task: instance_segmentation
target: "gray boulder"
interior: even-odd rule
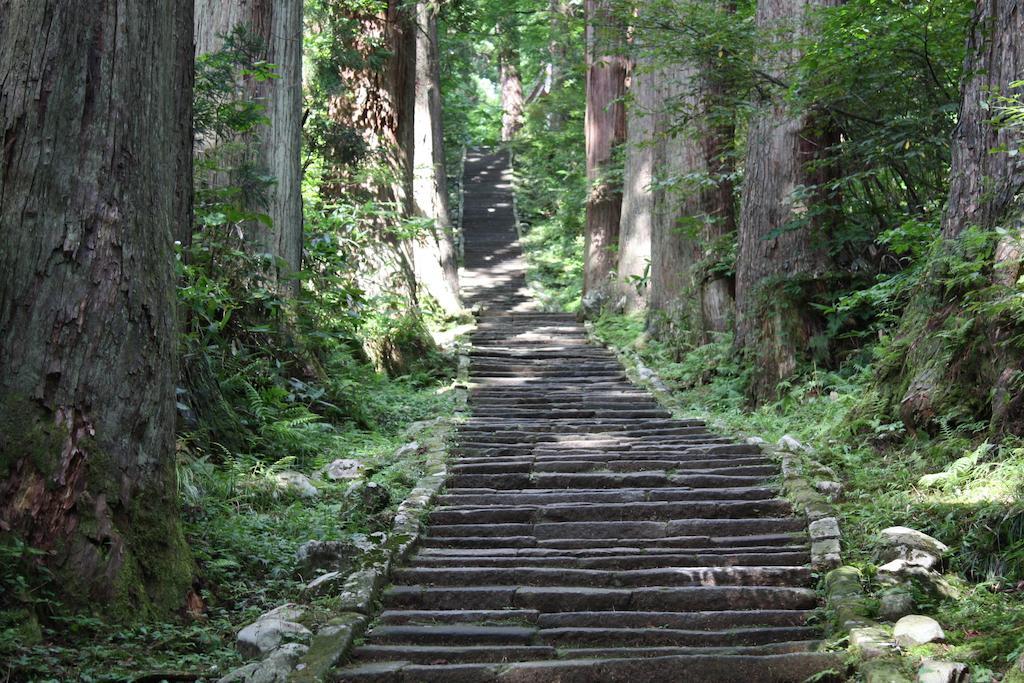
[[[307,646],[296,643],[288,643],[273,651],[265,660],[248,664],[233,671],[220,679],[217,683],[285,683],[300,660],[308,650]]]
[[[247,659],[262,657],[279,647],[283,642],[292,641],[307,641],[312,635],[311,631],[301,624],[274,617],[260,619],[245,627],[237,634],[236,643],[237,650]]]
[[[887,621],[894,622],[912,613],[914,609],[915,605],[912,595],[902,587],[896,587],[886,590],[880,597],[879,616]]]
[[[919,668],[916,679],[917,683],[968,683],[970,676],[968,668],[965,664],[957,662],[948,662],[925,659]]]
[[[940,624],[935,620],[929,617],[921,615],[908,615],[897,621],[893,628],[893,637],[897,644],[904,648],[908,648],[933,642],[945,640],[945,634]]]
[[[358,552],[358,548],[352,543],[344,541],[327,541],[311,540],[302,544],[296,551],[296,564],[299,575],[305,578],[311,578],[320,572],[339,571],[348,571],[351,567]]]
[[[896,526],[885,529],[881,532],[878,544],[878,557],[881,563],[886,563],[896,560],[904,560],[910,564],[930,569],[935,568],[948,551],[948,546],[928,535],[907,527]]]
[[[324,476],[331,481],[346,481],[362,478],[364,468],[362,463],[358,460],[354,459],[336,459],[327,465],[324,469]]]
[[[284,491],[305,498],[316,498],[319,494],[318,489],[314,486],[306,475],[293,471],[282,471],[275,476],[275,480],[279,488]]]

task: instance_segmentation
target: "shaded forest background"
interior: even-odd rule
[[[194,15],[158,1],[138,23],[167,29],[159,51],[134,33],[127,41],[157,74],[147,90],[123,72],[102,81],[118,100],[98,118],[145,120],[157,131],[117,131],[141,150],[169,150],[120,185],[177,199],[153,207],[126,191],[155,238],[137,249],[168,258],[132,271],[152,285],[140,309],[177,311],[157,324],[163,342],[141,350],[147,383],[114,353],[99,359],[72,332],[47,347],[33,320],[72,320],[66,292],[27,297],[34,272],[57,268],[30,241],[32,226],[71,224],[31,199],[30,115],[20,116],[14,86],[0,91],[5,131],[0,359],[4,372],[0,434],[0,652],[10,679],[96,680],[150,670],[222,672],[237,662],[233,633],[254,615],[302,591],[294,550],[309,538],[374,544],[424,466],[416,448],[394,457],[409,425],[451,414],[454,336],[471,318],[457,297],[459,183],[465,146],[509,146],[513,154],[521,229],[537,297],[552,310],[580,311],[606,341],[638,355],[668,382],[680,407],[732,430],[774,439],[788,433],[813,446],[846,486],[842,508],[854,559],[871,576],[870,535],[890,524],[908,523],[949,543],[963,600],[933,604],[951,633],[952,655],[970,660],[977,680],[993,680],[1022,654],[1024,558],[1024,389],[1020,242],[1022,14],[1013,3],[959,0],[807,2],[461,0],[442,4],[366,1],[296,0],[278,3],[196,3]],[[83,63],[37,50],[28,27],[46,22],[52,1],[33,9],[2,9],[0,63],[13,75],[31,54],[76,78]],[[336,458],[357,458],[363,475],[354,485],[318,481],[316,498],[288,485],[293,475],[312,476]],[[120,25],[109,13],[67,12],[60,31],[100,36]],[[93,144],[109,131],[82,120],[55,135],[63,145]],[[104,188],[105,171],[85,159],[54,172]],[[60,228],[45,237],[67,263],[82,263],[75,236]],[[134,402],[132,413],[90,418],[92,406]],[[158,456],[149,462],[115,433],[136,435]],[[126,462],[139,469],[130,486],[110,478]],[[93,107],[69,91],[50,108]],[[43,361],[78,348],[59,373]],[[51,492],[67,490],[74,503],[53,507]],[[67,382],[88,376],[89,396]],[[119,69],[101,49],[97,68]],[[109,334],[139,335],[131,322]],[[146,431],[155,410],[163,426]]]

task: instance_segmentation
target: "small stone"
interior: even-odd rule
[[[295,603],[285,603],[261,615],[256,621],[261,621],[267,619],[279,619],[292,622],[299,622],[306,613],[306,608]]]
[[[925,659],[919,668],[916,679],[917,683],[966,683],[970,679],[968,667],[964,664],[957,662],[948,662]]]
[[[394,454],[395,458],[402,458],[416,453],[421,450],[421,446],[417,441],[413,441],[404,445],[396,450]]]
[[[304,595],[309,596],[324,596],[333,593],[338,587],[344,583],[344,573],[340,571],[332,571],[322,575],[311,581],[306,585],[303,591]]]
[[[865,683],[910,683],[911,679],[904,671],[903,662],[900,658],[892,657],[876,658],[862,664],[859,669]]]
[[[356,486],[351,492],[358,500],[361,507],[370,514],[375,514],[384,511],[390,503],[390,493],[386,488],[372,481],[365,481]]]
[[[810,523],[808,527],[809,533],[812,539],[817,540],[833,538],[839,538],[841,534],[837,519],[833,517],[826,517],[828,518],[819,519]]]
[[[233,671],[220,679],[217,683],[285,683],[301,658],[305,655],[308,650],[307,646],[296,643],[288,643],[273,651],[265,660],[248,664]]]
[[[307,640],[312,634],[306,627],[297,623],[277,618],[267,618],[258,620],[245,627],[237,634],[236,647],[243,656],[249,659],[260,657],[275,649],[284,641],[300,641]]]
[[[319,495],[319,491],[304,474],[292,471],[282,471],[276,475],[275,479],[279,487],[284,490],[305,498],[314,498]]]
[[[781,450],[785,450],[796,453],[810,450],[795,438],[788,434],[781,437],[777,443],[777,447]]]
[[[745,443],[749,445],[763,445],[767,443],[765,439],[756,436],[752,436],[745,439]]]
[[[890,586],[912,583],[934,595],[945,598],[955,598],[959,596],[958,591],[945,580],[942,575],[935,571],[909,562],[902,559],[897,559],[880,566],[877,571],[876,578],[880,584]]]
[[[363,476],[363,465],[359,460],[351,459],[336,459],[327,465],[324,469],[324,475],[329,479],[333,481],[344,481],[358,479]]]
[[[819,481],[815,483],[815,489],[821,493],[834,500],[842,496],[843,488],[841,483],[833,481]]]
[[[907,591],[901,587],[885,590],[880,599],[879,610],[879,616],[884,620],[894,622],[913,612],[915,605],[912,595]]]
[[[932,642],[945,640],[945,635],[939,623],[935,620],[929,617],[921,615],[908,615],[897,621],[893,629],[894,640],[902,647],[907,648]]]
[[[833,538],[828,539],[816,540],[811,543],[811,556],[812,566],[815,570],[822,571],[833,569],[837,567],[841,564],[841,551],[839,539]]]
[[[894,654],[895,645],[891,640],[887,632],[881,628],[876,626],[852,628],[849,633],[849,642],[851,647],[855,649],[866,659],[871,659],[888,656]]]
[[[358,548],[355,544],[342,541],[326,541],[310,540],[300,546],[296,552],[297,571],[301,577],[311,577],[319,572],[330,571],[346,571],[350,569]]]
[[[948,546],[934,538],[923,533],[907,527],[896,526],[885,529],[880,534],[878,556],[879,560],[884,563],[899,559],[904,560],[911,564],[931,569],[935,567],[948,550]]]

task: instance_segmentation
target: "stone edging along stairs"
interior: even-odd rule
[[[676,681],[800,681],[841,665],[836,655],[817,651],[820,633],[806,622],[818,603],[812,580],[806,523],[777,492],[778,465],[756,447],[711,434],[700,421],[674,419],[650,395],[630,383],[612,352],[587,343],[585,329],[570,315],[535,312],[527,290],[512,217],[507,161],[503,156],[475,153],[466,160],[466,300],[486,307],[473,338],[469,418],[460,429],[446,488],[429,514],[427,531],[407,566],[394,570],[379,616],[347,666],[334,672],[337,681],[507,681],[511,682]]]

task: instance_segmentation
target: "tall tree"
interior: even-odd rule
[[[414,77],[408,85],[413,89],[412,206],[414,214],[432,220],[433,224],[413,244],[413,260],[418,282],[433,296],[448,314],[461,312],[457,259],[448,202],[443,140],[437,22],[437,5],[426,0],[415,3],[415,24]]]
[[[276,66],[276,78],[261,81],[250,78],[245,84],[249,95],[264,104],[269,125],[258,130],[259,144],[254,148],[252,162],[274,179],[264,206],[248,207],[257,210],[265,210],[273,222],[270,228],[257,221],[247,226],[247,240],[255,253],[264,253],[284,262],[283,268],[273,267],[270,274],[277,279],[301,268],[303,237],[303,215],[301,190],[302,80],[303,0],[195,0],[195,52],[197,56],[216,51],[223,45],[223,37],[242,26],[259,43],[259,58]],[[297,292],[297,282],[281,286],[281,292]]]
[[[656,212],[653,228],[648,321],[654,335],[678,337],[695,344],[705,343],[729,329],[732,312],[732,280],[721,265],[723,244],[731,241],[735,228],[735,207],[733,191],[735,108],[733,104],[734,77],[719,38],[704,44],[702,36],[660,47],[656,60],[662,65],[656,77],[663,91],[656,98],[662,104],[656,129],[655,179],[661,188],[655,192]],[[695,21],[728,23],[733,13],[732,3],[710,0],[695,5]]]
[[[518,26],[512,21],[503,21],[498,24],[498,49],[500,92],[502,107],[502,120],[501,137],[502,141],[510,141],[522,126],[524,113],[524,96],[520,70],[519,39]]]
[[[827,159],[828,149],[836,141],[827,117],[808,108],[791,107],[780,88],[767,85],[752,117],[749,128],[739,230],[739,248],[736,267],[737,315],[735,346],[754,360],[755,374],[749,391],[755,402],[771,398],[779,381],[795,372],[799,360],[806,357],[812,338],[821,331],[821,320],[809,302],[823,290],[830,265],[827,236],[833,218],[820,188],[835,174]],[[759,54],[759,66],[772,82],[785,82],[800,56],[800,41],[814,34],[813,9],[837,4],[836,0],[763,0],[757,4],[756,27],[766,38],[766,46]]]
[[[613,179],[613,156],[617,147],[624,142],[626,135],[626,120],[623,100],[628,63],[625,53],[625,30],[617,19],[611,0],[586,0],[587,46],[587,69],[585,122],[587,173],[589,188],[586,210],[584,281],[584,296],[606,286],[610,275],[616,266],[622,197],[621,183]]]
[[[1019,348],[1020,322],[1000,309],[1000,303],[1019,298],[1022,271],[1021,227],[1024,215],[1020,192],[1024,191],[1024,170],[1016,153],[1024,144],[1020,126],[1001,125],[997,117],[1004,98],[1021,97],[1022,88],[1012,86],[1024,73],[1024,10],[1019,3],[978,0],[968,40],[959,121],[953,136],[950,190],[942,224],[942,241],[925,282],[907,308],[896,337],[898,366],[882,376],[883,384],[894,387],[901,415],[910,429],[933,428],[942,414],[969,418],[990,417],[993,432],[1010,431],[1024,434],[1024,389],[1020,388],[1022,355]],[[949,263],[972,259],[984,266],[975,282],[958,281]],[[973,311],[967,309],[969,300],[975,304]]]
[[[629,89],[630,95],[627,105],[627,131],[617,270],[619,292],[625,311],[634,311],[643,308],[649,288],[640,284],[649,270],[652,256],[651,241],[655,209],[654,190],[655,135],[660,104],[658,94],[658,74],[653,68],[654,60],[648,51],[639,46],[639,50],[631,69]]]
[[[184,604],[194,568],[179,523],[175,470],[175,388],[177,364],[173,235],[191,220],[192,5],[174,0],[69,2],[40,0],[3,4],[0,23],[0,284],[0,529],[50,553],[46,561],[61,580],[56,584],[71,604],[106,604],[120,618],[173,611]]]

